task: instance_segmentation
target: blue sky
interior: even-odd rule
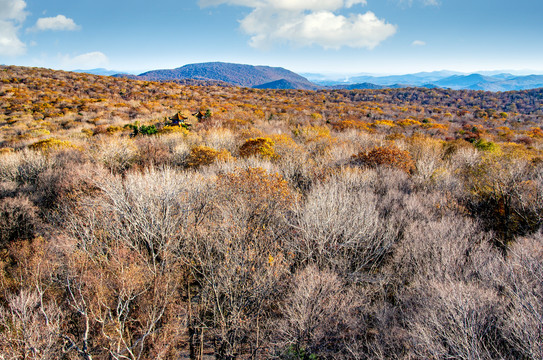
[[[151,69],[172,68],[195,62],[220,61],[284,67],[299,72],[344,73],[381,73],[394,74],[445,69],[468,72],[483,70],[528,70],[543,74],[543,0],[224,0],[92,0],[0,0],[0,63],[71,70],[101,67],[131,72],[140,72]]]

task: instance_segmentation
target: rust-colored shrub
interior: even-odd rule
[[[406,138],[406,137],[403,133],[393,132],[395,133],[388,134],[385,138],[385,140],[393,141],[396,140],[401,140]]]
[[[242,157],[258,156],[267,159],[272,159],[278,157],[274,150],[275,142],[269,138],[265,137],[259,137],[246,140],[244,144],[240,148],[239,152]]]
[[[388,166],[397,168],[409,173],[414,170],[414,162],[409,152],[397,148],[392,146],[388,146],[384,147],[377,147],[367,152],[362,152],[352,156],[351,161],[352,165],[367,166],[373,168],[379,166]]]
[[[370,132],[371,130],[368,125],[368,123],[363,121],[357,120],[352,120],[348,119],[346,120],[342,120],[338,122],[333,124],[333,126],[334,130],[341,131],[345,131],[350,129],[354,129],[363,131]]]
[[[75,203],[80,197],[87,196],[95,196],[98,190],[92,182],[94,177],[103,177],[107,172],[106,170],[89,162],[84,162],[84,159],[78,159],[70,158],[71,153],[59,153],[55,160],[55,167],[48,169],[40,174],[36,182],[34,194],[35,202],[42,210],[47,211],[54,209],[59,212],[65,210],[65,206]]]
[[[240,138],[245,140],[264,136],[264,134],[261,130],[254,127],[250,127],[250,128],[238,130],[237,133],[239,137]]]
[[[543,131],[541,128],[537,128],[533,127],[528,133],[529,136],[535,138],[543,138]]]
[[[95,135],[106,134],[108,133],[108,127],[105,125],[97,125],[93,130],[93,134]]]
[[[269,206],[263,206],[261,210],[257,204],[272,202],[278,204],[277,209],[285,209],[291,206],[294,200],[294,196],[286,180],[280,174],[271,174],[260,168],[247,168],[249,169],[238,170],[232,173],[220,175],[218,181],[218,187],[224,189],[228,189],[239,198],[241,197],[252,204],[251,209],[255,211],[263,210],[270,211]]]
[[[26,197],[20,196],[16,198],[8,198],[0,200],[0,246],[6,246],[11,242],[17,240],[31,239],[34,235],[36,228],[39,223],[39,219],[37,214],[38,210]]]
[[[151,166],[157,166],[164,165],[169,163],[171,159],[171,154],[166,144],[160,141],[159,139],[146,137],[136,141],[136,145],[138,148],[138,165],[144,168]]]

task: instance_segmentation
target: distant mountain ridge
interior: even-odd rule
[[[499,74],[491,76],[487,76],[479,74],[459,75],[453,75],[435,79],[435,75],[430,77],[417,74],[409,74],[407,75],[400,75],[377,77],[368,76],[356,77],[351,78],[347,84],[344,80],[334,83],[327,79],[325,83],[327,88],[338,89],[360,89],[383,88],[413,87],[438,88],[448,88],[454,90],[477,90],[497,92],[502,91],[526,90],[543,87],[543,75],[515,76],[511,74]],[[375,88],[370,86],[375,84]]]
[[[479,74],[471,74],[466,76],[458,75],[454,75],[434,82],[434,84],[440,87],[446,88],[450,88],[454,90],[469,88],[477,84],[491,84],[497,82],[501,80],[488,76],[484,76]]]
[[[155,70],[140,74],[135,78],[145,80],[156,81],[179,80],[191,79],[196,80],[209,80],[220,81],[234,85],[248,87],[262,86],[266,84],[279,85],[272,82],[283,81],[288,82],[288,85],[284,83],[280,86],[289,86],[289,88],[312,90],[318,89],[319,86],[311,82],[304,77],[293,72],[280,67],[258,66],[218,62],[191,64],[175,69]]]
[[[152,81],[172,81],[189,85],[206,85],[239,86],[263,89],[299,89],[308,90],[331,89],[372,89],[414,87],[437,88],[447,88],[455,90],[468,90],[499,91],[525,90],[543,87],[543,75],[537,75],[519,76],[503,72],[485,72],[470,74],[461,73],[447,70],[400,75],[377,76],[363,74],[347,78],[334,80],[328,76],[320,74],[306,74],[310,79],[280,67],[258,66],[220,62],[210,62],[206,63],[189,64],[175,69],[152,70],[138,75],[117,74],[113,76]]]
[[[253,88],[260,89],[291,89],[299,89],[299,84],[285,79],[282,79],[278,80],[259,85],[254,86]]]

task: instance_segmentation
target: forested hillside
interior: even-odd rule
[[[430,89],[318,90],[265,90],[215,85],[201,86],[135,80],[23,67],[0,66],[0,355],[12,359],[543,359],[543,89],[500,93]],[[168,119],[178,113],[179,125]]]
[[[189,64],[176,69],[156,70],[151,71],[135,76],[129,76],[129,77],[142,80],[161,81],[182,80],[189,79],[219,81],[231,84],[236,86],[257,87],[267,86],[270,83],[277,81],[285,81],[291,84],[291,88],[314,90],[320,87],[312,83],[305,78],[284,68],[264,66],[255,66],[249,65],[218,62],[212,62],[210,63]]]

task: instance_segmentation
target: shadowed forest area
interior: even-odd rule
[[[13,66],[0,67],[0,358],[18,359],[542,359],[543,354],[543,89],[500,93],[415,88],[372,90],[263,90],[223,86],[201,86],[143,81]],[[178,125],[168,119],[177,113],[184,120]]]

